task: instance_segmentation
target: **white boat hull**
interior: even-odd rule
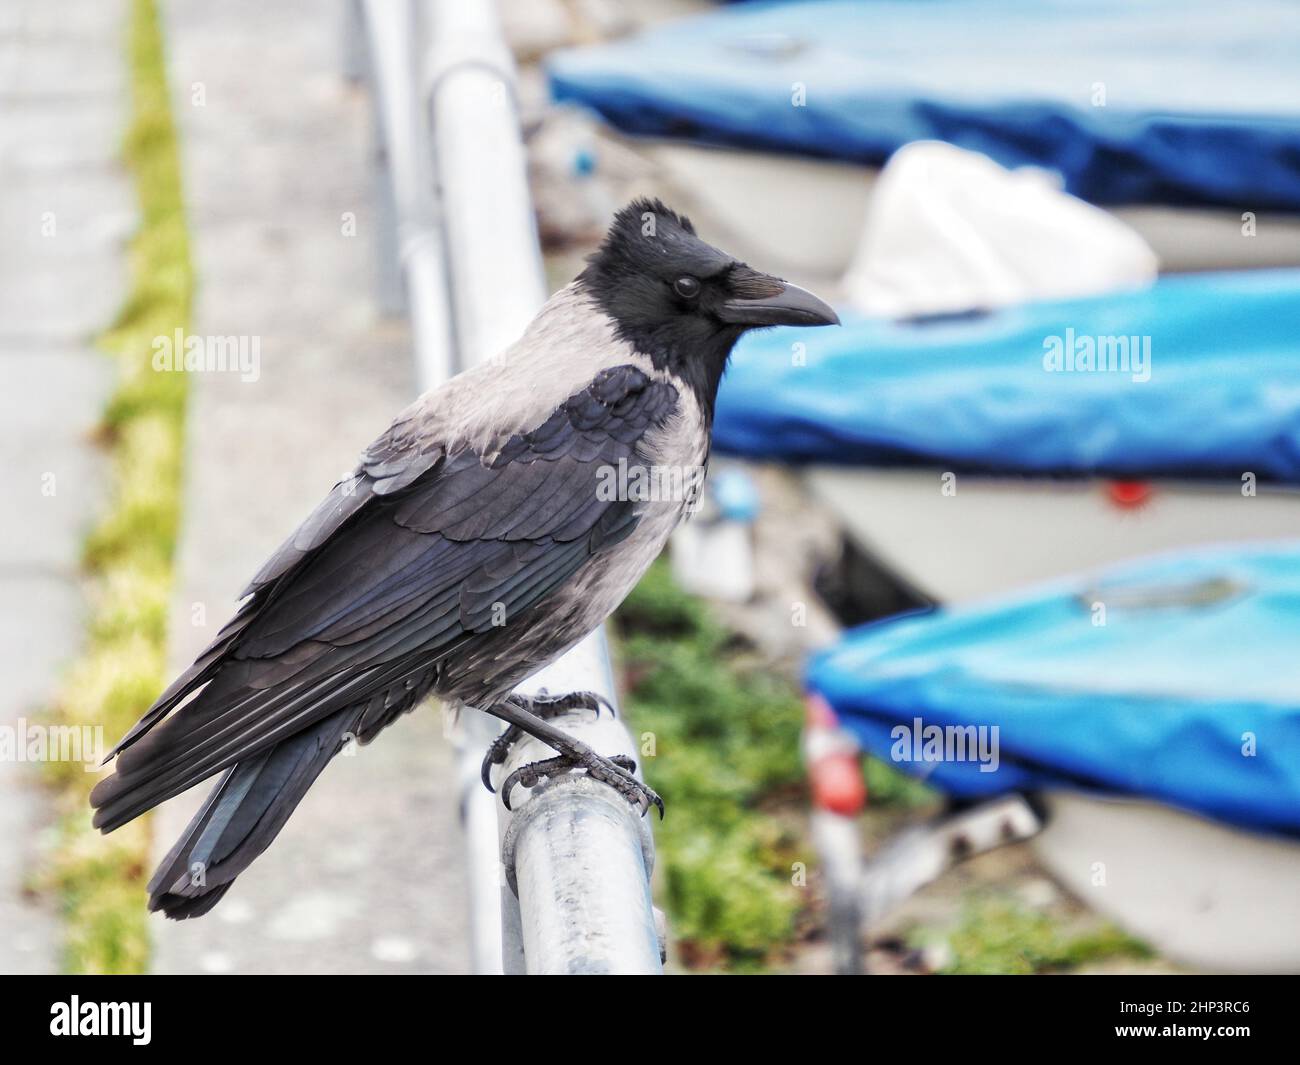
[[[859,545],[912,586],[936,601],[951,604],[975,601],[1043,581],[1155,553],[1207,543],[1263,541],[1300,537],[1300,492],[1267,490],[1245,497],[1236,485],[1214,486],[1159,482],[1146,504],[1122,509],[1107,498],[1104,482],[1034,480],[956,475],[954,495],[943,493],[943,471],[849,469],[816,466],[806,477],[810,489],[842,522]]]
[[[1053,874],[1084,902],[1156,948],[1162,955],[1200,970],[1224,972],[1300,973],[1300,842],[1242,831],[1155,803],[1055,792],[1044,796],[1048,814],[1046,828],[1033,840],[1034,849]]]

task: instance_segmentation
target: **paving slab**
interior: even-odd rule
[[[91,437],[114,381],[114,362],[91,345],[92,336],[110,324],[126,288],[125,242],[134,224],[131,184],[117,156],[127,114],[125,91],[125,0],[68,3],[55,18],[50,4],[11,0],[0,15],[0,272],[0,455],[9,488],[0,533],[0,728],[22,743],[83,643],[86,610],[78,565],[83,538],[106,498],[106,461]],[[30,867],[52,817],[37,762],[0,760],[0,973],[32,974],[55,971],[59,964],[59,931],[51,905],[28,890]]]

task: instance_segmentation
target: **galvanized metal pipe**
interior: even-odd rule
[[[445,214],[445,232],[461,369],[495,356],[521,334],[547,296],[526,174],[526,159],[515,106],[513,61],[502,41],[494,4],[433,0],[429,7],[432,24],[430,49],[424,58],[423,79],[428,101],[437,178]]]
[[[839,975],[859,975],[864,971],[863,928],[861,899],[863,878],[861,828],[858,818],[814,807],[810,819],[811,833],[815,849],[820,859],[827,903],[827,920],[834,972]]]
[[[584,777],[574,777],[539,787],[510,819],[503,842],[503,862],[520,903],[526,972],[541,975],[641,974],[659,971],[660,949],[648,884],[648,869],[653,859],[648,825],[622,797],[605,785]]]
[[[415,58],[426,53],[429,20],[421,17],[414,0],[365,0],[360,9],[364,24],[349,24],[349,37],[365,37],[368,47],[379,169],[377,240],[380,306],[386,311],[407,310],[410,317],[418,387],[422,391],[435,387],[456,372],[453,314],[433,171],[430,132],[420,100],[421,90]],[[458,786],[467,851],[470,917],[470,951],[475,972],[500,974],[508,947],[503,940],[501,897],[503,891],[495,801],[478,780],[478,760],[495,732],[494,723],[476,717],[462,721],[457,740],[460,750]]]
[[[365,0],[364,9],[383,162],[384,196],[392,210],[381,213],[380,256],[400,263],[422,390],[498,352],[520,333],[546,294],[525,176],[525,158],[513,102],[513,67],[490,4]],[[469,858],[473,955],[479,972],[660,972],[661,952],[648,886],[654,851],[648,825],[617,795],[598,782],[573,777],[515,796],[516,814],[508,817],[478,782],[477,763],[496,730],[494,721],[475,714],[461,723],[460,784]],[[599,631],[529,683],[528,691],[595,691],[615,699],[604,634]],[[605,754],[634,753],[625,729],[608,718],[593,727],[579,715],[561,722]],[[519,744],[503,772],[554,753],[532,740]]]
[[[513,62],[503,42],[494,4],[434,0],[426,6],[432,42],[423,67],[437,181],[442,205],[458,367],[464,368],[495,356],[522,332],[547,296],[526,175],[526,159],[515,106]],[[505,870],[512,892],[504,897],[504,968],[514,972],[522,960],[528,972],[592,972],[659,973],[663,967],[648,884],[654,855],[648,825],[606,785],[571,775],[534,790],[516,789],[513,815],[499,811]],[[525,692],[596,691],[613,702],[615,694],[603,630],[597,632],[528,683]],[[609,718],[590,726],[579,715],[556,722],[566,729],[593,729],[588,741],[604,754],[633,753],[625,728]],[[530,740],[517,745],[503,772],[518,764],[552,756],[550,748]],[[510,929],[517,928],[523,943],[514,942]]]
[[[868,927],[880,921],[890,910],[951,868],[972,857],[1003,846],[1029,839],[1043,829],[1041,818],[1022,795],[1010,794],[985,801],[967,809],[906,830],[891,840],[867,860],[860,886],[862,917]]]
[[[363,9],[369,48],[371,85],[382,143],[381,156],[387,180],[382,196],[379,223],[381,273],[386,269],[385,260],[397,259],[404,284],[404,305],[410,317],[418,381],[422,390],[433,387],[456,372],[453,321],[439,208],[436,196],[428,128],[419,102],[415,60],[426,21],[417,17],[416,5],[410,0],[365,0]],[[382,206],[386,197],[391,207]]]

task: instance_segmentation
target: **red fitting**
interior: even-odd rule
[[[856,815],[862,811],[867,801],[867,793],[859,756],[847,753],[826,755],[812,764],[810,768],[810,777],[813,802],[818,808],[842,815]]]
[[[806,717],[804,747],[813,801],[818,808],[841,815],[855,815],[861,812],[867,802],[867,792],[861,766],[861,756],[854,741],[840,726],[835,712],[826,700],[819,695],[810,693],[805,700]]]
[[[1151,483],[1144,481],[1111,481],[1108,486],[1107,493],[1112,504],[1123,509],[1137,509],[1148,503],[1153,493]]]

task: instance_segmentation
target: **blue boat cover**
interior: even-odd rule
[[[760,459],[870,464],[925,464],[949,470],[1048,475],[1239,477],[1249,470],[1261,481],[1300,483],[1300,270],[1169,276],[1147,289],[1087,298],[1020,305],[983,316],[904,323],[845,316],[844,327],[815,330],[780,329],[748,336],[738,345],[718,399],[713,441],[724,452]]]
[[[879,163],[907,142],[934,138],[987,154],[1003,166],[1040,165],[1060,171],[1069,192],[1096,203],[1156,202],[1225,204],[1244,210],[1300,208],[1300,7],[1289,0],[1256,0],[1247,12],[1218,0],[1091,0],[827,0],[817,3],[749,4],[659,26],[641,36],[553,55],[547,64],[554,98],[585,104],[626,132]]]
[[[980,797],[1015,790],[1069,788],[1147,797],[1243,826],[1300,835],[1300,542],[1213,550],[1149,560],[1111,571],[1093,586],[1078,578],[979,608],[954,609],[878,622],[852,631],[810,663],[807,684],[826,698],[865,749],[957,796]],[[931,754],[947,753],[948,761],[925,760],[925,731],[932,726],[997,726],[996,770],[982,773],[975,743],[966,744],[967,760],[956,760],[960,746],[931,747]],[[1105,624],[1095,624],[1096,603],[1106,604]]]

